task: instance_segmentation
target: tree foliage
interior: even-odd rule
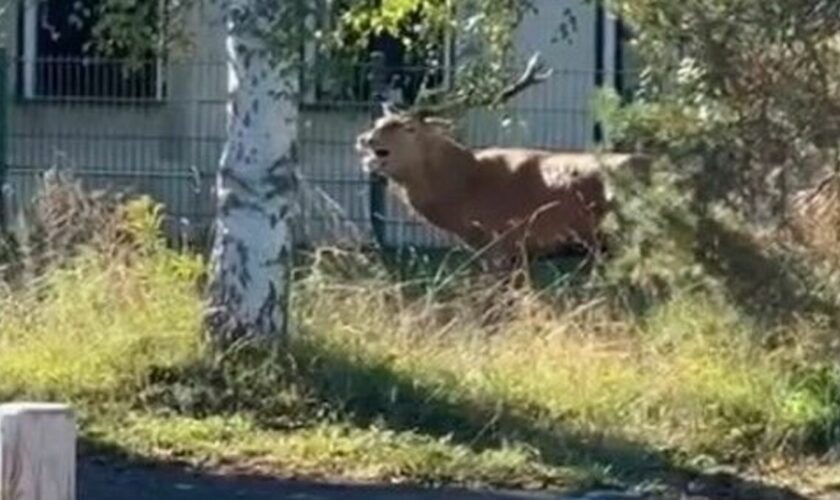
[[[451,69],[451,81],[455,83],[454,87],[433,89],[428,86],[420,96],[421,104],[444,100],[455,100],[467,102],[488,102],[491,96],[498,94],[519,62],[515,59],[514,44],[515,30],[524,14],[535,9],[530,0],[386,0],[382,1],[358,0],[351,5],[343,15],[337,29],[329,35],[331,46],[340,51],[351,51],[363,48],[371,36],[386,34],[397,37],[416,56],[414,63],[433,68],[443,66],[443,51],[454,49],[457,66]],[[446,39],[454,40],[455,48],[445,46]]]
[[[621,16],[633,35],[632,49],[641,65],[633,76],[629,102],[613,92],[601,95],[600,108],[612,146],[649,152],[659,159],[653,179],[618,179],[625,183],[617,190],[620,254],[607,264],[614,280],[646,290],[665,291],[699,284],[702,275],[719,277],[730,283],[741,280],[758,285],[743,289],[758,303],[775,303],[772,295],[794,283],[807,282],[796,277],[769,287],[768,276],[788,276],[790,233],[799,236],[809,249],[840,262],[840,182],[836,179],[840,161],[840,1],[821,0],[608,0],[608,6]],[[780,257],[771,252],[784,246],[786,265],[776,269],[761,263],[776,263]]]
[[[635,37],[634,48],[643,61],[634,103],[621,109],[614,97],[609,118],[617,139],[663,152],[682,161],[689,158],[699,159],[696,179],[699,194],[706,200],[723,200],[747,212],[754,211],[759,200],[773,198],[777,215],[783,212],[785,196],[791,185],[803,183],[819,169],[840,167],[836,157],[840,143],[840,2],[833,0],[688,0],[677,2],[666,0],[613,0],[610,5],[631,27]]]
[[[276,57],[296,64],[304,77],[322,68],[314,68],[301,58],[303,44],[315,42],[318,53],[329,54],[328,63],[339,69],[368,63],[370,50],[376,39],[386,36],[399,40],[406,49],[405,64],[429,69],[439,76],[446,58],[447,40],[453,40],[458,64],[446,80],[456,84],[445,89],[435,88],[445,79],[427,80],[423,99],[434,101],[453,98],[478,102],[499,91],[509,79],[518,62],[513,55],[514,31],[525,13],[534,8],[530,0],[262,0],[266,15],[253,19],[254,35],[263,38]],[[97,40],[96,49],[106,54],[135,59],[145,58],[152,52],[189,55],[191,40],[189,13],[198,8],[210,10],[219,5],[222,0],[169,0],[162,14],[157,16],[158,0],[99,0],[96,27]],[[326,25],[320,22],[326,16],[335,18]],[[284,10],[284,15],[276,15],[276,10]]]

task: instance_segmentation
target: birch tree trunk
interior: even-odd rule
[[[244,337],[280,336],[285,334],[287,319],[286,309],[292,246],[290,221],[297,184],[295,175],[297,122],[296,79],[290,64],[275,56],[268,44],[266,34],[277,20],[270,17],[283,15],[282,4],[295,0],[218,0],[226,22],[229,90],[227,139],[217,177],[217,213],[208,287],[208,300],[205,323],[214,340],[226,344]]]

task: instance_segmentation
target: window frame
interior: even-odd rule
[[[44,102],[48,103],[79,102],[94,104],[161,104],[167,100],[166,84],[166,66],[164,57],[159,54],[154,56],[154,74],[145,78],[153,79],[153,92],[149,95],[130,96],[120,95],[120,92],[97,92],[92,95],[83,93],[66,95],[58,95],[48,92],[39,92],[37,67],[40,60],[48,58],[40,55],[38,50],[39,38],[39,0],[21,0],[18,4],[19,9],[17,42],[18,46],[17,94],[19,99],[25,102]],[[160,12],[165,12],[165,0],[158,0]],[[121,60],[111,60],[99,59],[103,62],[120,64]],[[162,35],[165,21],[161,17],[159,29]],[[79,55],[80,60],[88,56]],[[95,65],[97,58],[92,58]]]

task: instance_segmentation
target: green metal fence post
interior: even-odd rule
[[[8,59],[5,47],[0,46],[0,232],[4,231],[6,227],[8,215],[6,211],[7,204],[6,195],[7,151],[7,140],[8,130],[7,125],[8,107],[11,101],[8,89]]]
[[[370,192],[369,197],[369,209],[372,229],[374,237],[379,246],[384,249],[386,245],[386,223],[385,218],[386,204],[386,194],[387,180],[379,174],[371,173],[369,181]],[[371,89],[373,109],[371,110],[372,118],[378,118],[382,112],[381,105],[387,98],[387,78],[384,52],[374,52],[371,56]]]
[[[594,83],[596,91],[600,92],[604,85],[605,73],[605,64],[604,51],[605,45],[606,13],[603,0],[596,0],[595,5],[595,24],[594,28],[595,36],[595,54]],[[596,146],[600,146],[604,140],[603,125],[595,116],[595,121],[593,129],[593,138]]]

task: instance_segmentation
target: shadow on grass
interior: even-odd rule
[[[460,394],[398,372],[386,361],[347,355],[344,351],[334,351],[315,341],[295,340],[284,355],[267,355],[257,352],[246,352],[221,364],[193,366],[158,377],[162,384],[146,396],[145,404],[162,406],[197,417],[244,412],[255,416],[261,428],[288,428],[289,422],[278,423],[278,412],[286,412],[287,421],[296,412],[300,421],[316,421],[325,414],[336,414],[340,420],[365,428],[375,423],[396,431],[409,431],[437,438],[446,437],[477,452],[502,446],[506,443],[518,443],[537,451],[542,462],[548,465],[594,471],[606,470],[623,484],[657,483],[673,494],[689,491],[712,498],[805,499],[793,491],[727,474],[710,475],[679,465],[668,455],[640,443],[601,433],[569,430],[563,421],[540,415],[540,409],[503,401],[488,401]],[[299,400],[308,402],[296,408],[275,404],[281,388],[291,386],[306,393]],[[186,396],[185,387],[201,396]],[[237,379],[243,373],[255,374]]]
[[[828,319],[833,327],[840,326],[840,312],[837,305],[819,296],[815,290],[816,278],[799,263],[767,248],[746,234],[732,230],[711,219],[705,219],[699,224],[698,258],[708,272],[719,279],[725,286],[730,296],[739,308],[764,327],[771,327],[791,324],[798,316],[814,314]]]
[[[344,483],[335,481],[279,477],[250,472],[222,471],[214,473],[196,469],[183,463],[163,462],[129,454],[117,447],[104,445],[93,441],[83,440],[80,447],[81,455],[79,462],[77,478],[78,497],[84,500],[194,500],[217,499],[264,500],[532,500],[546,500],[557,497],[549,493],[542,494],[536,493],[526,496],[518,492],[469,490],[460,488],[430,489],[407,485]]]

